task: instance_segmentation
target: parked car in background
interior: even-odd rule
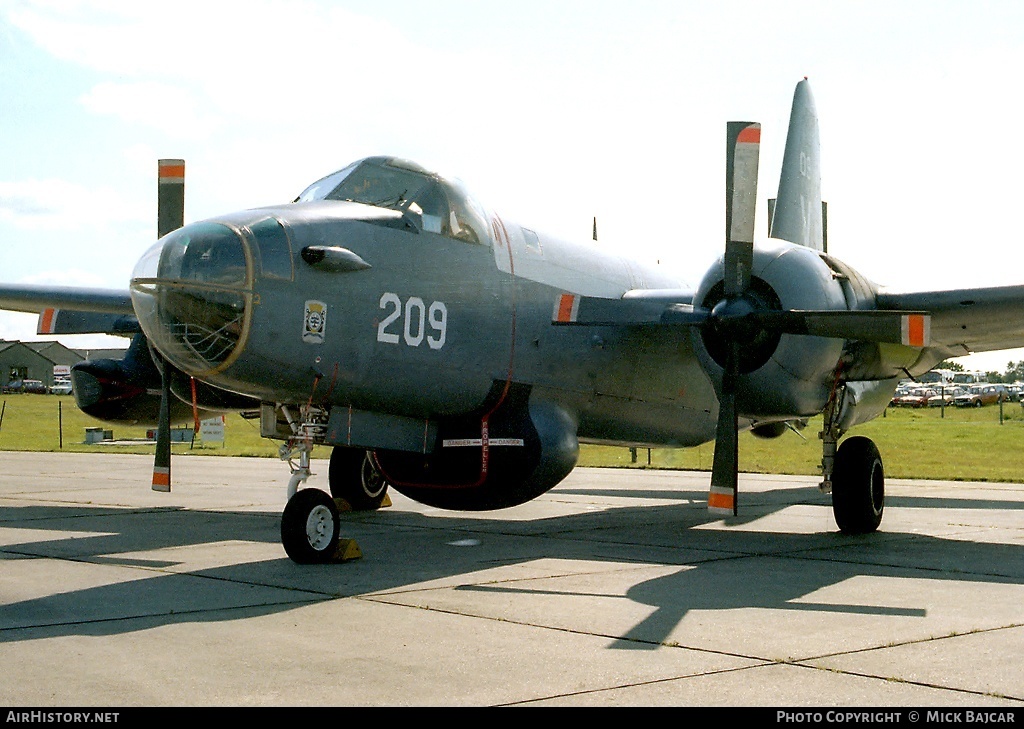
[[[978,384],[969,386],[966,392],[954,398],[954,404],[959,407],[980,407],[990,404],[996,404],[1009,400],[1009,392],[1003,384]]]
[[[954,402],[955,397],[963,392],[963,388],[955,387],[946,387],[938,389],[937,393],[928,399],[928,406],[933,407],[952,406]]]
[[[4,394],[17,393],[47,394],[47,387],[40,380],[26,379],[19,379],[13,380],[3,386],[2,390]]]
[[[926,407],[929,403],[929,398],[937,394],[937,390],[930,388],[918,388],[912,389],[896,399],[896,404],[901,407],[913,407],[917,408]]]
[[[54,385],[49,390],[50,394],[65,395],[71,395],[73,387],[70,380],[59,379],[55,381]]]

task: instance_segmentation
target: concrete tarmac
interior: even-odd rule
[[[723,520],[707,513],[708,473],[579,468],[558,487],[529,504],[493,513],[454,513],[422,506],[392,492],[393,506],[380,512],[342,515],[342,535],[357,539],[363,558],[342,564],[298,566],[286,558],[278,536],[288,474],[285,463],[264,459],[175,456],[171,494],[150,491],[150,456],[3,452],[0,463],[0,706],[553,706],[972,707],[1022,710],[1024,695],[1024,485],[889,480],[883,528],[873,536],[849,537],[837,533],[828,496],[819,494],[811,477],[741,475],[740,516]],[[326,488],[327,462],[315,462],[310,485]]]

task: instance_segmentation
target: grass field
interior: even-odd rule
[[[1002,424],[998,406],[964,409],[946,408],[944,418],[938,409],[889,409],[885,416],[850,431],[873,438],[882,454],[886,472],[889,477],[1010,482],[1024,482],[1024,410],[1016,402],[1004,405]],[[79,412],[71,396],[35,395],[0,395],[0,451],[49,451],[153,453],[154,445],[142,442],[125,445],[85,444],[85,428],[104,427],[119,441],[145,440],[147,428],[105,425]],[[800,437],[791,431],[776,440],[760,440],[744,432],[740,440],[740,468],[746,472],[817,475],[821,455],[820,418],[812,420]],[[224,443],[174,443],[173,453],[266,457],[277,457],[278,442],[260,438],[258,422],[228,415]],[[714,450],[713,443],[686,449],[653,449],[650,454],[651,467],[666,469],[711,470]],[[639,448],[635,465],[628,449],[621,447],[583,446],[579,465],[648,468],[648,450]],[[327,457],[330,448],[322,447],[313,457]]]

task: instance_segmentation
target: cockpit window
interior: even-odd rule
[[[431,182],[429,177],[407,170],[394,168],[389,166],[363,163],[353,173],[348,175],[336,188],[327,195],[326,199],[351,201],[379,207],[393,208],[397,209],[408,203],[420,190]]]
[[[304,190],[293,202],[306,202],[324,199],[333,190],[354,170],[358,163],[354,163],[339,171],[325,177],[315,182]]]
[[[412,163],[388,158],[369,158],[326,177],[310,186],[297,198],[296,203],[317,200],[343,200],[403,211],[418,220],[423,230],[472,243],[489,244],[487,221],[490,217],[484,207],[471,196],[460,182],[447,180]]]
[[[265,277],[286,280],[293,280],[293,266],[288,237],[280,221],[273,217],[269,217],[248,226],[256,241],[260,264],[260,273]]]
[[[197,223],[178,229],[163,239],[157,276],[163,279],[222,285],[244,286],[246,282],[246,259],[242,240],[236,232],[226,226],[215,223]]]

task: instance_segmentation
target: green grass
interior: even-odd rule
[[[881,451],[888,477],[1007,482],[1024,482],[1024,409],[1015,403],[1005,405],[1003,423],[999,422],[999,406],[965,409],[947,408],[943,419],[938,409],[890,409],[884,416],[850,431],[873,438]],[[84,444],[86,427],[105,427],[119,440],[145,440],[147,428],[103,424],[77,410],[73,397],[45,395],[0,395],[3,418],[0,422],[0,451],[56,451],[138,453],[153,454],[153,444],[107,445]],[[745,472],[817,475],[822,451],[818,437],[822,419],[815,418],[802,433],[806,441],[790,431],[776,440],[761,440],[743,432],[740,439],[740,468]],[[277,457],[279,442],[259,437],[259,423],[234,414],[226,416],[225,443],[173,443],[172,452],[205,455]],[[713,443],[686,449],[652,449],[650,467],[667,469],[710,470],[714,452]],[[625,447],[583,446],[579,465],[647,468],[647,449],[638,449],[636,464],[631,463],[631,452]],[[313,457],[327,457],[329,448],[318,448]]]
[[[112,432],[114,438],[123,441],[145,441],[148,428],[106,424],[88,416],[77,409],[73,396],[15,394],[0,396],[0,406],[3,410],[3,418],[0,422],[0,451],[52,451],[85,452],[154,453],[154,444],[145,442],[129,445],[85,444],[85,428],[101,427]],[[258,420],[245,420],[235,413],[226,417],[224,442],[204,444],[197,438],[195,443],[172,443],[172,452],[212,455],[277,457],[278,442],[260,437]]]
[[[1016,403],[1003,405],[1003,421],[1000,425],[998,405],[976,409],[947,408],[943,418],[938,409],[889,409],[886,415],[852,429],[848,435],[863,435],[873,439],[880,450],[888,477],[1005,482],[1024,482],[1024,410]],[[806,441],[790,431],[775,440],[762,440],[744,432],[740,437],[740,467],[743,472],[815,475],[820,474],[821,446],[819,436],[821,417],[812,419],[802,434]],[[651,449],[651,468],[711,470],[715,446],[710,443],[687,449]],[[647,449],[637,449],[637,464],[632,464],[628,448],[584,446],[579,465],[647,468]]]

